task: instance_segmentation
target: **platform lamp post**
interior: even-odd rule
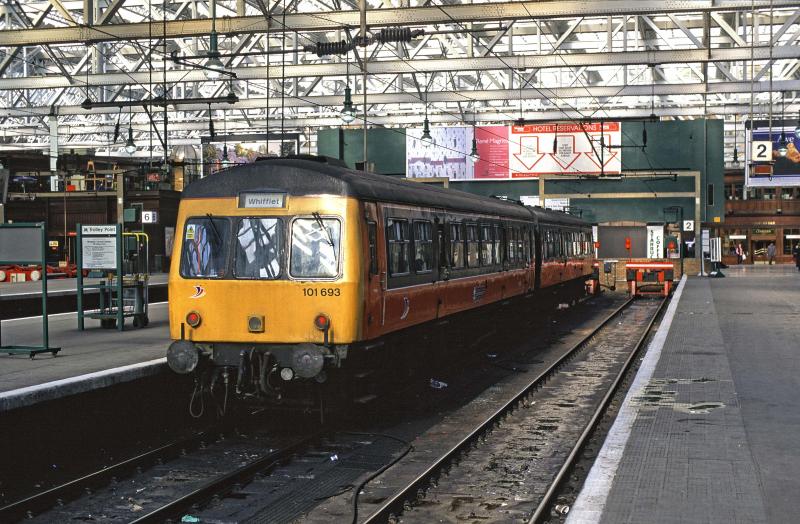
[[[682,244],[684,243],[683,234],[683,219],[684,215],[682,206],[670,206],[663,209],[663,213],[674,212],[678,223],[678,227],[680,235],[680,238],[678,246],[681,272],[681,278],[684,276],[684,253]],[[701,250],[702,248],[702,238],[701,240]]]

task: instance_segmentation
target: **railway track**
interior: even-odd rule
[[[401,514],[403,521],[414,522],[473,520],[501,521],[505,520],[541,522],[547,518],[568,511],[568,507],[560,505],[554,510],[557,495],[580,453],[605,411],[643,344],[666,301],[629,300],[603,320],[596,328],[532,380],[507,402],[403,488],[390,497],[363,522],[370,523],[396,521]]]

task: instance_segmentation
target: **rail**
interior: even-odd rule
[[[602,329],[613,319],[633,302],[632,297],[610,314],[596,327],[592,331],[535,378],[508,401],[446,453],[369,516],[364,522],[370,524],[388,521],[391,515],[401,509],[406,501],[416,499],[418,491],[426,485],[457,456],[509,412],[515,408],[527,395],[545,382],[576,354]],[[647,333],[652,325],[652,319],[646,331]],[[664,306],[662,301],[659,311]],[[654,320],[658,313],[653,316]],[[630,366],[627,362],[625,367]]]

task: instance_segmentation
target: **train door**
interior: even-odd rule
[[[386,262],[385,231],[382,218],[375,203],[365,203],[365,261],[366,282],[365,291],[365,338],[369,339],[377,337],[381,334],[384,321],[384,297],[387,282],[386,277],[387,273]]]

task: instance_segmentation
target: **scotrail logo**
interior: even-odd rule
[[[204,297],[206,294],[206,290],[200,285],[196,285],[194,286],[195,290],[194,294],[189,297],[189,298],[196,299]]]

